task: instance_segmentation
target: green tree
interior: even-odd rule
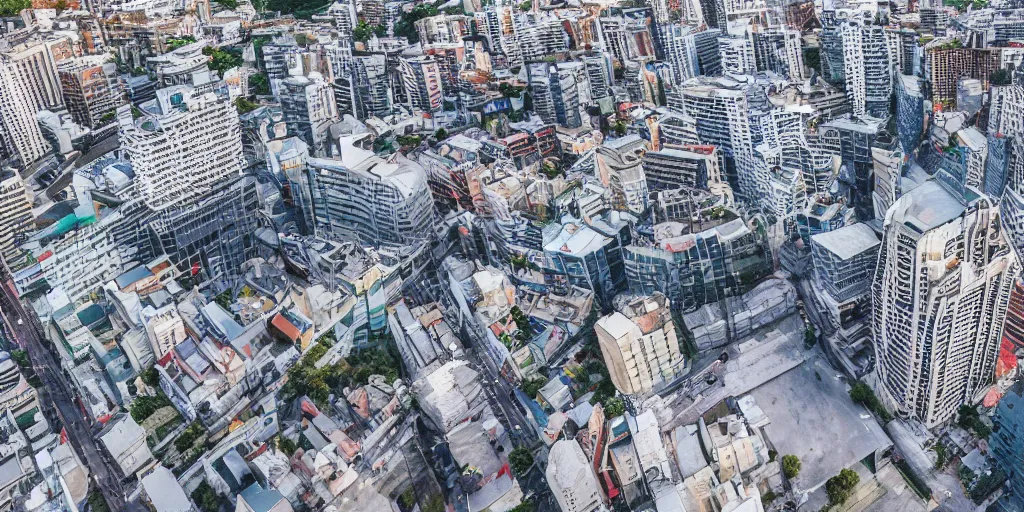
[[[190,495],[193,502],[204,512],[216,512],[220,509],[222,502],[226,500],[216,493],[216,492],[204,479]]]
[[[541,388],[546,384],[547,380],[541,376],[535,376],[523,382],[522,389],[525,394],[532,399],[535,398]]]
[[[228,9],[233,10],[238,7],[238,0],[215,0],[218,4]]]
[[[138,396],[129,404],[129,410],[132,417],[135,422],[140,424],[158,410],[164,407],[172,405],[168,399],[161,393],[154,397],[146,396]]]
[[[624,136],[626,134],[627,128],[625,121],[620,120],[615,123],[614,128],[615,134],[620,137]]]
[[[879,416],[883,423],[888,423],[892,418],[880,401],[867,384],[857,381],[851,388],[849,395],[854,402],[861,404]]]
[[[205,430],[201,424],[197,422],[194,422],[179,435],[175,440],[174,445],[178,452],[184,454],[194,445],[197,440],[205,434]]]
[[[835,506],[844,504],[849,498],[853,490],[859,484],[859,476],[854,470],[843,468],[838,475],[834,476],[826,482],[826,492],[829,499],[829,504]]]
[[[1011,72],[1005,69],[1000,69],[991,73],[990,78],[990,84],[993,86],[1000,86],[1011,85],[1012,80],[1012,76]]]
[[[534,462],[534,458],[532,452],[526,448],[521,446],[512,450],[509,454],[508,458],[511,469],[518,477],[523,477],[533,464]]]
[[[298,447],[295,442],[290,439],[282,436],[278,438],[278,449],[290,457],[295,453]]]
[[[220,73],[223,77],[223,73],[228,70],[242,65],[243,61],[240,51],[233,49],[228,50],[210,47],[204,47],[202,53],[211,57],[209,68]]]
[[[414,23],[421,19],[438,15],[439,11],[435,5],[428,3],[422,3],[415,7],[396,21],[393,27],[393,32],[396,37],[406,37],[410,45],[419,41],[419,35]]]
[[[528,11],[532,9],[533,5],[533,4],[532,0],[524,0],[520,5],[519,3],[519,7],[521,11]]]
[[[260,107],[258,103],[253,102],[243,97],[239,97],[235,99],[234,104],[239,114],[245,114],[250,112]]]
[[[807,47],[802,50],[804,63],[808,67],[818,72],[819,77],[821,74],[821,66],[820,49],[816,47]]]
[[[445,140],[448,136],[447,132],[444,128],[440,128],[435,132],[434,136],[435,140],[440,141]]]
[[[249,90],[251,94],[259,96],[260,95],[267,95],[271,94],[269,80],[266,74],[262,73],[257,73],[249,76],[248,81]]]
[[[535,510],[533,504],[527,501],[528,502],[523,502],[509,510],[509,512],[532,512]]]
[[[374,27],[372,27],[364,20],[360,20],[357,24],[353,31],[353,39],[356,41],[365,42],[369,40],[371,35],[374,33]]]
[[[804,334],[805,347],[810,348],[817,342],[817,338],[815,329],[812,324],[808,324]]]
[[[614,418],[623,415],[625,412],[625,405],[622,399],[617,397],[609,397],[603,404],[604,413],[607,418]]]
[[[781,461],[782,463],[783,472],[787,479],[795,478],[801,470],[802,464],[798,457],[792,454],[788,454],[783,456]]]
[[[91,512],[110,512],[109,507],[102,493],[98,490],[92,490],[88,495],[87,499]]]
[[[172,51],[177,49],[188,44],[196,42],[195,37],[187,35],[185,36],[168,38],[166,41],[169,50]]]

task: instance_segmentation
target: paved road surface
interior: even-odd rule
[[[74,401],[74,395],[57,359],[52,351],[52,344],[44,338],[42,328],[34,314],[28,314],[23,304],[14,297],[7,285],[0,285],[3,291],[0,295],[0,303],[20,345],[26,350],[43,385],[38,391],[40,402],[48,418],[59,418],[59,424],[52,425],[55,432],[59,432],[61,424],[67,429],[68,437],[82,463],[86,464],[95,482],[107,501],[111,510],[118,511],[125,509],[125,495],[115,470],[105,459],[105,452],[100,450],[93,436],[93,430]]]

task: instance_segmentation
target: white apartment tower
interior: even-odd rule
[[[665,53],[665,58],[673,72],[676,83],[680,84],[689,79],[700,75],[699,63],[697,53],[695,32],[692,27],[678,23],[660,25],[658,33]]]
[[[5,55],[0,55],[0,157],[16,157],[25,165],[31,164],[48,153],[51,148],[43,136],[36,118],[38,108],[34,96],[36,92],[31,81],[27,80],[16,64]]]
[[[135,120],[127,105],[118,109],[122,145],[133,166],[140,195],[147,206],[155,211],[190,204],[213,189],[214,185],[226,177],[240,174],[242,163],[242,147],[238,114],[233,105],[211,92],[201,93],[188,86],[174,86],[157,91],[157,98],[142,105],[143,116]]]
[[[1002,229],[998,209],[988,197],[969,191],[970,200],[947,184],[958,180],[932,179],[899,198],[887,211],[872,292],[872,308],[879,393],[884,403],[900,416],[916,418],[929,428],[945,423],[955,415],[958,408],[991,383],[1012,282],[1018,271],[1018,262]]]
[[[17,172],[11,169],[3,169],[0,173],[0,257],[8,272],[16,270],[18,266],[16,261],[21,253],[16,246],[15,238],[20,234],[28,232],[33,228],[32,223],[33,219],[31,198],[23,180]]]
[[[618,311],[600,318],[595,325],[595,330],[612,381],[620,392],[629,395],[645,394],[653,390],[657,385],[671,381],[684,366],[668,298],[656,291],[652,296],[631,298],[617,305]]]
[[[578,442],[570,439],[557,441],[550,449],[546,471],[546,477],[550,488],[563,512],[589,512],[603,508],[603,495],[596,476],[590,463]]]
[[[433,112],[440,111],[443,105],[442,75],[438,63],[433,58],[424,56],[409,58],[399,58],[399,65],[403,80],[403,84],[410,103],[410,107],[415,111],[424,112]]]
[[[849,96],[855,117],[871,114],[877,117],[887,115],[892,87],[892,72],[886,36],[883,27],[862,24],[857,21],[846,21],[840,27],[847,95]]]

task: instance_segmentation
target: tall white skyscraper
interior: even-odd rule
[[[156,210],[189,204],[200,198],[225,177],[240,174],[242,161],[241,131],[237,111],[231,103],[211,92],[201,93],[188,86],[174,86],[157,91],[157,98],[142,105],[143,116],[135,120],[127,105],[119,109],[120,136],[123,148],[133,166],[140,195],[149,208]]]
[[[0,149],[0,157],[17,157],[25,166],[32,163],[46,154],[50,148],[43,136],[36,119],[37,103],[34,99],[34,92],[32,84],[19,70],[18,66],[5,56],[0,55]]]
[[[859,116],[871,114],[877,117],[887,115],[892,87],[892,70],[886,36],[882,27],[863,24],[852,20],[843,23],[840,27],[840,35],[842,42],[843,60],[847,94],[851,101],[854,115]]]
[[[887,211],[873,287],[873,322],[879,391],[884,403],[899,415],[918,419],[930,428],[950,420],[960,407],[988,385],[993,377],[1002,327],[1013,279],[1018,271],[1018,262],[1001,227],[999,210],[989,198],[970,191],[963,195],[963,178],[951,179],[941,170],[938,178],[928,181],[899,198]]]
[[[9,272],[19,269],[19,251],[16,246],[16,237],[31,230],[33,218],[31,197],[20,175],[14,169],[2,169],[0,173],[0,257]]]

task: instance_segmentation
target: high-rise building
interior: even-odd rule
[[[658,386],[673,381],[676,376],[681,375],[684,368],[684,361],[679,349],[679,344],[668,298],[660,293],[644,297],[621,297],[616,300],[618,310],[599,319],[594,327],[612,381],[621,393],[629,395],[640,395],[650,392]]]
[[[937,176],[899,198],[887,212],[872,290],[873,326],[880,396],[900,416],[916,418],[929,428],[945,423],[955,415],[958,408],[991,382],[994,373],[1002,325],[1018,263],[1001,225],[999,211],[988,197],[964,191],[965,177],[955,169],[942,169]]]
[[[770,273],[773,267],[767,241],[762,233],[750,229],[741,218],[701,231],[695,229],[689,233],[677,233],[673,231],[681,222],[666,222],[655,227],[656,246],[628,245],[622,251],[629,292],[636,294],[663,293],[668,296],[673,307],[679,311],[691,311],[703,305],[741,294],[746,290],[747,284]],[[687,210],[686,221],[694,217]],[[661,231],[667,232],[666,236],[659,236]]]
[[[24,182],[18,173],[11,169],[3,169],[0,173],[0,254],[5,270],[8,274],[20,268],[25,258],[21,256],[22,252],[17,247],[17,237],[31,230],[33,218],[31,197]]]
[[[94,129],[115,121],[116,109],[127,102],[115,62],[106,62],[106,57],[98,56],[91,56],[62,61],[59,67],[59,73],[65,104],[74,121],[80,125]]]
[[[142,117],[135,119],[127,106],[122,106],[118,112],[120,135],[124,150],[132,164],[139,193],[149,208],[155,210],[192,203],[214,188],[223,178],[240,174],[242,162],[241,130],[236,109],[230,102],[210,92],[201,93],[187,86],[175,86],[157,91],[157,99],[141,106]]]
[[[283,120],[286,124],[289,134],[302,138],[314,154],[322,154],[329,126],[339,118],[334,91],[328,82],[318,73],[313,72],[308,76],[291,76],[282,82],[279,95]]]
[[[609,89],[611,85],[613,76],[611,57],[605,53],[601,53],[596,55],[589,55],[582,58],[587,73],[591,91],[591,97],[595,100],[606,97],[610,95]]]
[[[711,81],[683,88],[681,92],[682,106],[685,113],[697,121],[697,131],[702,143],[718,147],[722,158],[721,170],[737,195],[756,202],[762,195],[760,191],[766,190],[768,181],[767,173],[760,173],[754,162],[749,102],[753,94],[748,95],[749,85],[744,83],[722,84]]]
[[[959,39],[952,40],[934,40],[925,47],[925,60],[926,78],[931,82],[932,98],[933,104],[941,105],[944,110],[949,110],[955,106],[959,81],[964,77],[979,79],[985,91],[990,87],[989,78],[992,72],[1000,69],[1000,48],[967,48]]]
[[[722,180],[719,165],[718,149],[713,146],[684,146],[679,148],[673,147],[654,152],[645,152],[642,161],[649,191],[655,191],[673,189],[684,187],[706,189],[709,182],[716,183]]]
[[[753,41],[749,34],[735,35],[722,34],[718,39],[720,54],[720,60],[723,72],[738,75],[753,75],[757,73],[757,65]]]
[[[314,219],[316,234],[328,238],[351,240],[373,245],[403,245],[430,237],[435,223],[433,204],[425,173],[420,165],[399,155],[395,155],[386,160],[354,145],[355,140],[343,139],[339,159],[312,158],[308,160],[308,171],[297,185],[308,189],[312,211],[307,217]],[[300,193],[293,187],[293,194]]]
[[[45,140],[36,121],[37,103],[34,98],[33,82],[25,79],[18,66],[4,55],[0,55],[0,158],[16,158],[24,165],[29,165],[48,153],[50,149],[49,145]]]
[[[697,52],[697,40],[695,28],[679,23],[672,23],[659,26],[658,34],[661,46],[665,56],[664,60],[670,64],[674,75],[675,83],[680,84],[689,79],[701,75]]]
[[[822,302],[831,324],[836,328],[844,326],[852,318],[858,315],[862,307],[870,305],[870,289],[877,262],[877,256],[880,243],[873,229],[863,223],[856,223],[836,230],[817,234],[811,237],[811,249],[814,268],[814,280],[817,298]]]
[[[700,75],[713,76],[720,75],[722,71],[719,43],[718,39],[721,33],[720,29],[707,29],[699,31],[695,34],[695,38]]]
[[[996,510],[1016,511],[1024,509],[1024,458],[1020,457],[1024,450],[1024,383],[1016,382],[1000,400],[992,419],[994,426],[989,441],[990,455],[1008,478],[1001,497],[996,504]]]
[[[918,77],[902,74],[896,79],[896,91],[897,107],[896,124],[897,136],[903,151],[909,153],[915,151],[920,143],[924,125],[924,98],[921,81]]]
[[[440,111],[443,105],[443,95],[442,76],[438,63],[432,58],[424,56],[406,58],[400,58],[399,62],[405,91],[409,99],[410,106],[414,111],[425,112],[433,112]]]
[[[582,126],[584,117],[580,106],[589,103],[591,89],[588,83],[586,69],[582,63],[567,63],[555,65],[547,63],[529,63],[531,97],[535,111],[545,123],[554,124],[569,128],[578,128]]]
[[[60,81],[58,77],[57,64],[61,59],[70,56],[71,51],[66,38],[53,39],[42,41],[33,38],[21,43],[15,44],[0,52],[0,58],[9,69],[26,87],[31,108],[35,111],[55,108],[63,104]]]
[[[546,471],[546,477],[550,488],[563,512],[592,512],[602,507],[604,498],[594,470],[578,442],[572,439],[556,441],[550,449]]]
[[[850,98],[854,115],[870,114],[879,117],[887,115],[892,88],[892,74],[886,37],[882,27],[864,24],[854,21],[846,21],[840,25],[839,29],[842,45],[844,72],[847,93]]]

